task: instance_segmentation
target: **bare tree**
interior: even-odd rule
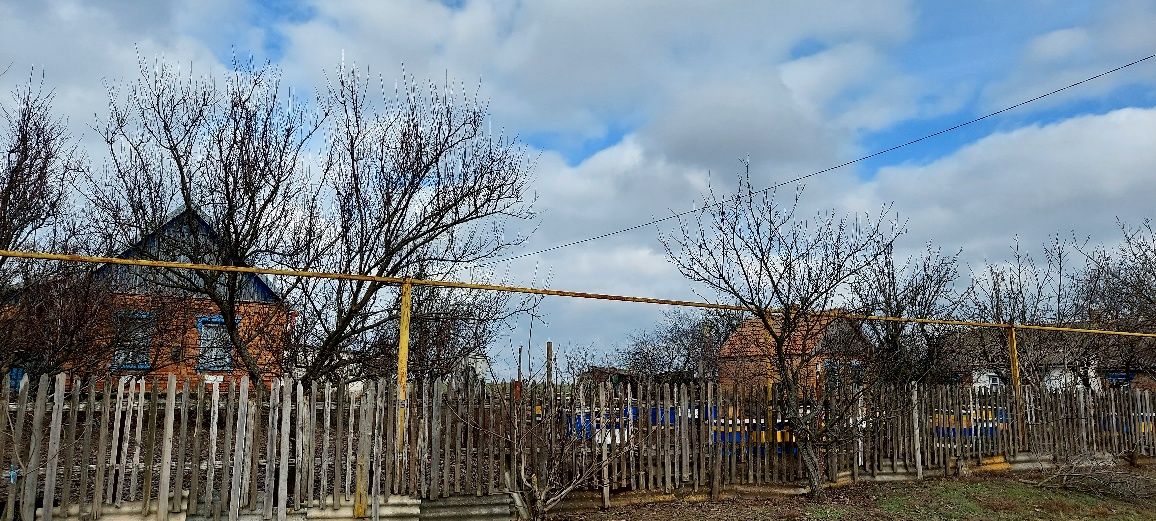
[[[320,239],[316,227],[318,186],[310,180],[303,154],[325,115],[325,104],[311,105],[292,98],[280,84],[278,70],[237,61],[221,83],[182,72],[165,63],[149,64],[141,60],[141,74],[124,96],[110,88],[110,114],[100,130],[107,145],[108,161],[105,170],[90,175],[95,228],[109,250],[136,257],[233,266],[252,264],[306,269],[313,264],[308,255]],[[174,293],[208,299],[219,312],[230,348],[254,381],[261,381],[272,363],[254,343],[281,332],[289,319],[287,311],[254,311],[243,309],[260,286],[256,276],[229,272],[138,269],[126,270],[139,291],[150,291],[142,286],[167,288]],[[290,293],[301,281],[283,278],[280,294]]]
[[[810,221],[797,219],[798,193],[792,205],[776,204],[772,192],[756,192],[748,178],[742,181],[736,198],[721,198],[711,191],[695,221],[682,221],[680,232],[663,238],[668,254],[685,277],[699,283],[746,308],[752,317],[758,320],[769,341],[757,344],[773,372],[770,376],[788,401],[784,415],[796,437],[812,492],[819,495],[822,478],[818,451],[837,434],[835,429],[848,425],[849,411],[822,410],[828,394],[817,368],[824,360],[840,361],[829,349],[817,349],[843,300],[848,283],[884,254],[899,232],[879,218],[842,218],[830,213],[820,214]]]
[[[29,76],[27,83],[13,91],[10,103],[0,103],[4,123],[0,131],[0,142],[4,155],[0,160],[0,250],[45,250],[67,253],[88,253],[90,244],[77,228],[69,202],[70,190],[84,165],[63,120],[53,113],[54,95],[41,77]],[[107,287],[94,277],[89,267],[59,262],[34,261],[0,256],[0,288],[5,308],[0,318],[0,372],[17,366],[33,374],[46,374],[67,368],[78,375],[107,370],[107,333],[97,328],[108,300]]]
[[[368,77],[354,69],[341,68],[329,84],[324,97],[336,114],[326,132],[323,171],[334,206],[324,215],[328,227],[325,248],[317,253],[321,269],[386,277],[495,279],[496,274],[479,266],[525,240],[523,236],[506,230],[507,223],[531,218],[530,165],[517,141],[490,130],[486,104],[446,85],[420,85],[411,77],[404,77],[394,93],[381,92],[381,100],[372,97]],[[399,316],[397,287],[385,283],[343,280],[311,280],[301,293],[303,346],[310,346],[289,362],[307,380],[327,376],[366,377],[390,372],[396,353],[396,326]],[[415,288],[413,319],[417,376],[435,376],[445,370],[447,363],[467,355],[482,353],[495,336],[494,324],[526,305],[506,295],[459,289]]]
[[[1150,221],[1145,221],[1136,227],[1120,222],[1123,242],[1113,248],[1103,246],[1080,250],[1088,261],[1073,287],[1073,299],[1085,314],[1086,325],[1097,328],[1144,332],[1156,331],[1156,282],[1152,277],[1156,272],[1156,234]],[[1143,374],[1156,379],[1156,349],[1150,339],[1121,337],[1097,337],[1095,347],[1107,368],[1131,374]]]
[[[855,309],[866,314],[886,317],[952,319],[963,301],[953,287],[958,274],[957,263],[959,252],[947,256],[929,244],[921,256],[908,258],[900,264],[896,263],[894,248],[889,244],[880,255],[867,265],[861,276],[852,279],[850,285]],[[945,378],[950,371],[950,358],[956,355],[953,339],[955,328],[932,324],[897,321],[867,320],[861,326],[873,345],[867,368],[880,371],[879,378],[896,383],[906,383]]]
[[[663,313],[662,322],[651,329],[632,334],[629,343],[618,356],[620,365],[629,372],[645,378],[656,378],[661,382],[664,377],[678,379],[701,378],[713,378],[717,376],[719,351],[724,343],[738,328],[744,318],[741,312],[714,309],[694,310],[676,308]]]
[[[54,93],[45,89],[43,75],[38,82],[31,78],[26,84],[12,92],[12,104],[0,104],[0,112],[5,120],[0,132],[0,144],[5,156],[0,162],[3,167],[0,171],[0,249],[26,249],[44,245],[55,238],[53,231],[64,231],[67,226],[66,210],[68,201],[68,187],[72,185],[81,169],[81,160],[62,120],[53,113]],[[8,286],[17,283],[8,267],[18,260],[0,256],[0,282]]]
[[[1080,299],[1086,277],[1076,270],[1078,264],[1073,261],[1072,246],[1056,236],[1044,246],[1042,263],[1021,248],[1018,242],[1011,248],[1011,258],[1009,262],[987,264],[982,271],[972,274],[972,288],[962,310],[966,318],[979,321],[1012,324],[1038,324],[1077,327],[1087,325],[1085,317],[1087,302]],[[1035,386],[1044,385],[1054,370],[1062,370],[1067,374],[1052,384],[1060,384],[1071,376],[1075,377],[1073,382],[1091,386],[1090,376],[1101,353],[1102,337],[1058,332],[1020,329],[1017,333],[1017,350],[1024,383]],[[1010,363],[1006,331],[983,328],[977,328],[970,331],[967,343],[972,352],[974,366],[997,372],[1005,379],[1009,377]]]

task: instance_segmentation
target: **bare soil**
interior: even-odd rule
[[[1111,493],[1095,494],[1039,487],[1024,481],[1032,481],[1032,477],[1021,474],[1007,474],[965,478],[931,479],[920,482],[865,482],[828,489],[821,498],[791,496],[751,499],[733,499],[716,502],[691,502],[679,501],[614,507],[606,511],[567,515],[560,518],[601,521],[650,520],[673,521],[696,520],[830,519],[875,521],[917,519],[953,520],[960,519],[993,520],[1066,520],[1085,519],[1108,520],[1156,520],[1156,502],[1134,497],[1117,497]]]

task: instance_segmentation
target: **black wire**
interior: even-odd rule
[[[1156,57],[1156,53],[1147,56],[1035,97],[973,119],[871,154],[769,186],[760,190],[735,196],[722,201],[708,204],[647,222],[618,230],[554,246],[533,252],[525,253],[480,264],[489,265],[541,254],[605,238],[657,224],[717,206],[739,201],[744,198],[772,190],[873,158],[970,125],[1097,79]]]

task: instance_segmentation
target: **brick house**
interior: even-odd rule
[[[108,310],[94,322],[106,332],[99,336],[109,343],[104,349],[94,350],[107,356],[111,375],[149,374],[151,378],[162,378],[174,373],[180,380],[203,381],[219,381],[224,377],[238,377],[247,374],[226,329],[217,305],[206,297],[181,289],[172,272],[157,268],[110,264],[99,267],[96,274],[102,282],[106,282],[110,292]],[[293,316],[281,298],[262,277],[256,274],[242,274],[239,292],[241,302],[238,307],[239,335],[269,379],[276,375],[275,367],[285,334]],[[145,236],[119,256],[123,258],[182,258],[179,254],[165,254],[166,246],[194,240],[210,246],[216,234],[198,212],[187,209],[177,213],[157,230]]]
[[[790,358],[795,358],[794,363],[807,365],[799,368],[803,382],[817,383],[827,368],[833,364],[858,364],[857,358],[846,354],[865,341],[856,329],[847,321],[838,319],[833,313],[811,316],[786,340],[784,352]],[[719,386],[725,387],[763,387],[779,378],[775,362],[775,343],[760,319],[752,318],[744,321],[722,345],[718,357]],[[847,345],[854,346],[848,350]]]

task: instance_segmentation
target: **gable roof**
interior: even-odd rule
[[[217,232],[199,212],[189,207],[184,207],[173,212],[156,230],[144,235],[134,243],[116,256],[125,259],[137,259],[146,258],[143,253],[152,249],[160,238],[166,235],[183,233],[183,226],[187,221],[195,225],[196,229],[211,241],[219,241],[219,236]],[[244,277],[252,291],[252,300],[267,302],[281,302],[281,296],[275,292],[260,274],[244,273]],[[141,268],[134,266],[105,264],[96,269],[97,274],[107,274],[119,270],[127,271]],[[245,259],[233,259],[232,265],[243,266],[250,266]]]

